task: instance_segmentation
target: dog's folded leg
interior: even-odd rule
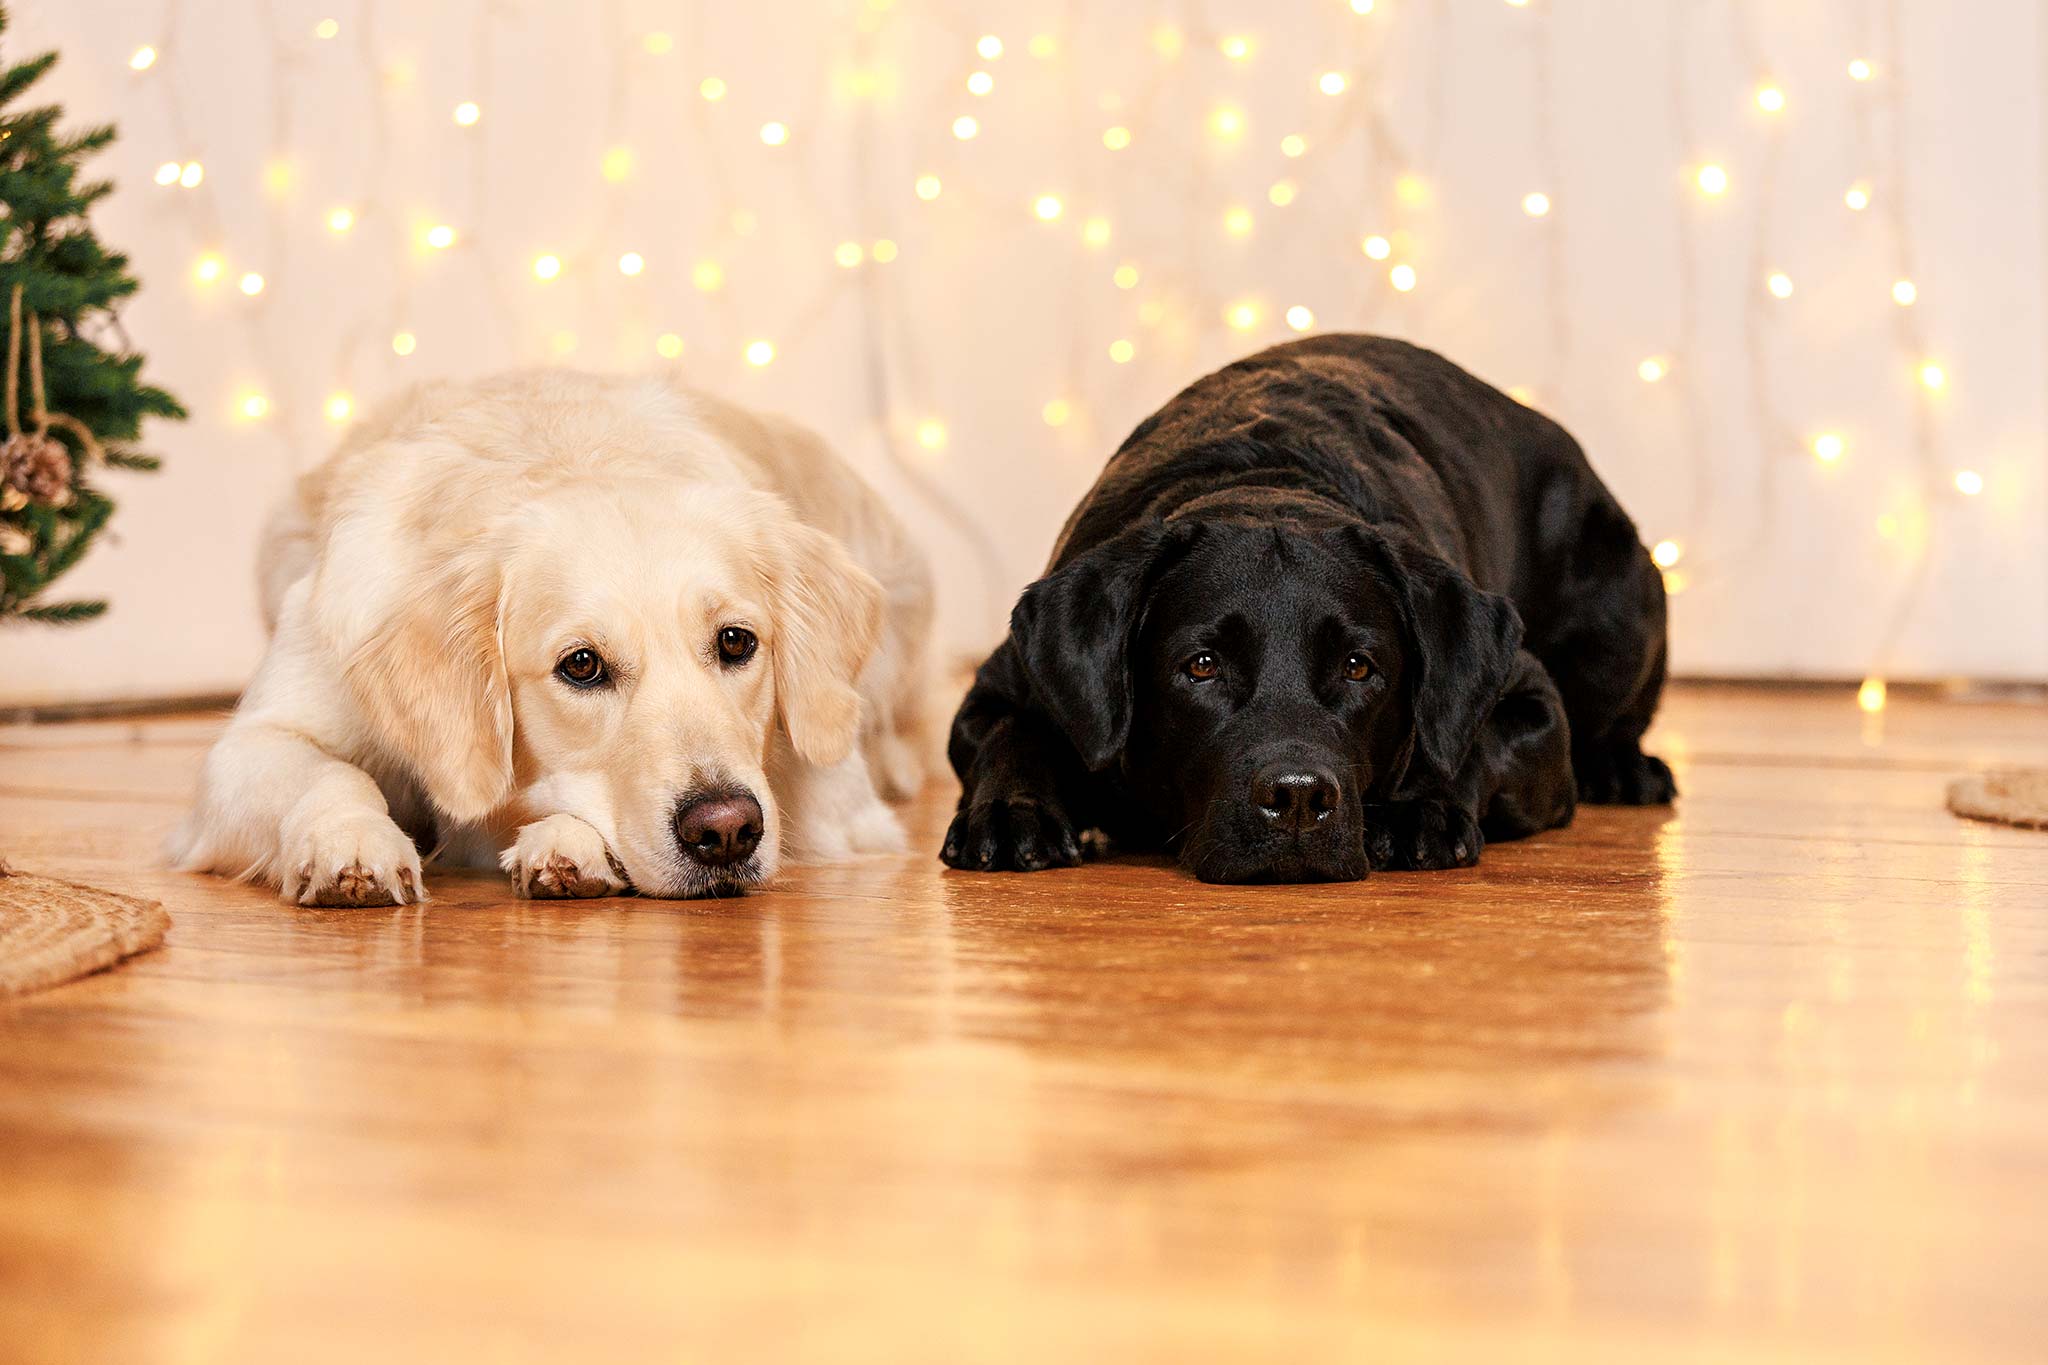
[[[427,898],[415,843],[392,820],[382,791],[368,773],[325,752],[302,735],[239,715],[208,757],[199,802],[173,842],[172,853],[179,867],[256,878],[274,883],[286,901],[309,906],[357,906],[412,903]]]
[[[1048,723],[1024,712],[997,719],[980,737],[954,819],[947,831],[940,858],[955,869],[1032,871],[1078,865],[1082,859],[1079,832],[1059,794],[1059,779],[1051,755],[1070,747],[1064,737]]]
[[[785,827],[785,855],[798,863],[828,862],[864,854],[901,852],[907,841],[899,818],[882,800],[863,753],[857,748],[838,763],[816,765],[786,751],[776,754],[778,768],[788,776],[776,784],[786,792],[782,804]]]
[[[618,895],[631,889],[629,880],[601,834],[587,822],[570,814],[556,814],[520,827],[513,845],[501,854],[501,863],[521,896],[538,899],[594,898]]]

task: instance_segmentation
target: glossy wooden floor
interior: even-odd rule
[[[0,849],[22,866],[163,898],[176,918],[167,948],[115,972],[0,1008],[0,1356],[11,1361],[758,1360],[1932,1359],[2048,1357],[2048,836],[1956,821],[1940,807],[1947,774],[2004,758],[2048,762],[2048,709],[1901,700],[1871,729],[1845,694],[1684,690],[1671,701],[1658,738],[1688,793],[1678,810],[1593,810],[1569,831],[1488,851],[1480,869],[1281,890],[1203,887],[1158,864],[1113,864],[1025,878],[944,873],[927,855],[796,875],[781,890],[732,903],[519,904],[484,876],[440,876],[426,910],[288,911],[259,891],[157,870],[151,862],[214,725],[197,719],[0,730]],[[919,845],[933,845],[950,792],[918,811]]]

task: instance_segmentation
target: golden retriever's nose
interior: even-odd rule
[[[706,867],[723,868],[743,862],[755,852],[763,833],[763,818],[760,803],[750,792],[729,789],[687,800],[679,807],[673,821],[677,841],[685,856]]]

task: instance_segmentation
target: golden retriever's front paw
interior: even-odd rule
[[[283,899],[302,906],[351,907],[402,905],[427,899],[418,854],[413,842],[384,814],[353,812],[325,818],[287,835],[280,864],[280,888]]]
[[[619,894],[631,888],[624,870],[593,826],[572,815],[557,814],[522,827],[513,846],[502,855],[501,862],[521,896],[533,898],[595,898]]]

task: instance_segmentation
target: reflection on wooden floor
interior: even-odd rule
[[[0,730],[0,850],[21,866],[163,898],[176,920],[167,948],[120,971],[0,1008],[0,1334],[8,1360],[1320,1360],[1350,1357],[2040,1358],[2048,1325],[2048,836],[1955,821],[1939,805],[1945,775],[2005,758],[2048,762],[2048,709],[1896,699],[1876,732],[1843,694],[1681,689],[1657,736],[1688,794],[1677,811],[1589,810],[1572,829],[1488,852],[1480,868],[1331,887],[1213,888],[1143,861],[1017,878],[948,874],[926,855],[809,872],[742,902],[521,904],[486,876],[440,874],[425,910],[288,911],[264,893],[153,866],[214,722],[195,719]],[[915,816],[932,846],[952,794],[933,790]]]

